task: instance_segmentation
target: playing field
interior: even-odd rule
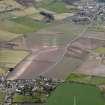
[[[65,83],[61,85],[55,90],[55,91],[49,98],[46,105],[105,105],[105,102],[103,98],[100,93],[99,89],[93,86],[80,84],[72,83]]]

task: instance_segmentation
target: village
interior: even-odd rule
[[[4,101],[1,103],[0,104],[1,105],[10,105],[14,104],[12,105],[17,104],[15,105],[20,104],[18,105],[22,104],[27,103],[33,104],[31,103],[42,103],[46,102],[47,99],[52,91],[54,91],[58,85],[59,84],[63,82],[63,81],[58,80],[54,80],[40,76],[41,77],[36,78],[38,79],[28,80],[16,80],[12,81],[6,80],[2,77],[0,79],[0,93],[3,92],[4,92],[5,95],[6,93]],[[2,98],[3,96],[0,95]],[[27,100],[24,99],[28,98],[27,99]]]
[[[0,0],[0,105],[74,105],[104,105],[105,95],[105,5],[104,1],[96,0],[9,0],[7,3],[7,0]]]

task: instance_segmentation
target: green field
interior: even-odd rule
[[[8,12],[2,12],[4,13],[0,13],[0,20],[8,19],[12,17],[13,17],[15,16]]]
[[[0,30],[3,30],[8,31],[14,33],[20,34],[29,32],[33,32],[34,31],[30,26],[29,28],[27,24],[27,26],[25,25],[20,24],[12,21],[4,20],[5,21],[0,21]]]
[[[105,48],[103,47],[101,47],[94,50],[96,53],[102,54],[105,54]]]
[[[0,66],[3,67],[8,67],[6,68],[14,67],[22,60],[29,54],[28,52],[24,51],[13,50],[1,49],[0,54]]]
[[[0,30],[0,42],[2,42],[9,41],[18,37],[22,36],[22,34],[17,34],[6,31]]]
[[[70,11],[66,8],[66,4],[63,2],[61,1],[63,0],[43,0],[43,1],[39,3],[38,7],[44,8],[50,11],[51,11],[58,13],[62,13]]]
[[[13,98],[13,103],[17,103],[30,102],[32,103],[37,101],[38,99],[34,96],[27,96],[19,95],[15,95]]]
[[[69,81],[79,82],[82,83],[91,84],[98,85],[105,84],[105,77],[92,76],[86,75],[81,74],[71,73],[69,77],[66,79]]]
[[[15,94],[13,98],[13,103],[28,103],[26,102],[31,103],[44,102],[45,102],[46,98],[46,95],[44,94],[39,94],[31,96],[22,95],[18,94]]]
[[[44,105],[105,105],[105,101],[104,101],[103,97],[102,97],[99,89],[95,87],[90,85],[86,85],[73,83],[65,83],[61,85],[52,93],[52,94],[48,99],[47,104]]]
[[[42,7],[48,10],[58,13],[62,13],[69,12],[69,11],[66,7],[65,3],[57,1],[58,2],[54,2],[50,4],[45,5],[43,6],[42,4]]]
[[[17,23],[28,27],[32,29],[30,30],[36,31],[42,28],[44,28],[50,25],[42,22],[40,22],[36,21],[30,18],[25,16],[26,17],[18,17],[14,19],[10,19],[13,21]]]
[[[0,92],[0,104],[2,104],[4,100],[5,96],[5,93],[1,91]]]

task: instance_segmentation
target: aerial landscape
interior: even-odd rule
[[[105,0],[0,0],[0,105],[105,105]]]

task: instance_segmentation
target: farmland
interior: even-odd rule
[[[103,21],[105,21],[105,9],[103,12],[101,9],[101,5],[92,5],[92,1],[88,3],[87,0],[81,0],[85,3],[82,4],[81,1],[74,2],[75,0],[68,1],[62,0],[47,0],[37,1],[33,2],[33,0],[7,0],[1,0],[0,3],[0,65],[0,102],[9,103],[14,105],[18,104],[22,104],[26,103],[30,105],[34,103],[39,105],[40,103],[47,102],[42,105],[105,105],[104,96],[105,92],[105,32],[105,25]],[[96,19],[93,15],[103,15],[103,18],[97,16]],[[5,93],[1,92],[2,88],[6,93],[5,97]],[[103,86],[103,92],[99,87]],[[99,9],[102,13],[98,14]],[[88,19],[90,21],[87,23]],[[52,82],[54,78],[54,83]],[[97,18],[100,18],[99,21]],[[94,22],[91,21],[94,20]],[[100,58],[103,57],[103,59]]]
[[[103,47],[101,47],[94,50],[96,53],[102,54],[105,54],[105,48]]]
[[[2,91],[0,91],[0,104],[2,104],[5,97],[5,93]]]
[[[19,11],[17,10],[9,12],[16,17],[19,16],[29,16],[35,14],[37,14],[39,11],[33,7],[31,7],[22,9]]]
[[[77,68],[82,62],[83,61],[75,58],[65,57],[64,57],[60,63],[54,67],[52,71],[49,71],[49,72],[45,74],[45,76],[59,79],[64,79],[68,76],[70,72],[75,71]],[[62,72],[61,73],[61,71],[62,71]]]
[[[26,57],[29,53],[25,51],[12,50],[6,49],[2,49],[0,52],[0,66],[3,67],[12,68],[13,66],[13,68],[22,60]]]
[[[33,19],[26,17],[19,17],[11,20],[17,23],[28,27],[34,31],[36,31],[40,29],[48,26],[48,24],[41,22],[36,21]]]
[[[0,30],[0,42],[2,42],[9,41],[18,37],[22,36],[22,34],[17,34],[6,31],[2,30]]]
[[[52,4],[48,5],[41,6],[44,8],[48,10],[53,11],[57,13],[63,13],[69,11],[66,7],[65,3],[61,2],[55,2],[55,4],[54,2],[52,6]]]
[[[66,105],[73,105],[75,103],[79,105],[105,105],[104,100],[102,97],[100,92],[99,89],[94,86],[88,85],[79,84],[73,83],[65,83],[61,85],[60,85],[48,99],[47,104],[44,105],[65,105],[66,102]]]
[[[93,26],[89,27],[89,29],[87,30],[98,32],[105,32],[105,28],[104,24],[93,24]]]
[[[35,103],[46,100],[46,95],[44,94],[39,94],[31,96],[21,95],[19,94],[15,94],[13,97],[13,103]]]
[[[51,24],[48,24],[41,22],[36,21],[30,17],[31,18],[27,17],[16,17],[18,18],[14,18],[7,20],[5,20],[1,21],[0,19],[0,29],[3,30],[7,31],[12,33],[21,34],[32,32],[34,32],[38,30],[49,26]]]
[[[5,21],[0,21],[0,29],[5,30],[10,32],[19,34],[29,32],[34,30],[32,29],[27,26],[22,25],[12,21],[4,20]]]
[[[19,95],[15,95],[13,101],[13,103],[19,103],[28,102],[33,103],[37,101],[38,99],[34,96],[27,96]]]
[[[98,85],[105,84],[105,77],[94,76],[86,75],[81,74],[71,73],[67,79],[67,81],[71,81],[83,83],[87,84],[91,84]]]

